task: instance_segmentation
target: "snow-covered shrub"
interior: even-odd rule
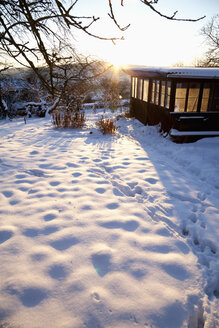
[[[52,117],[52,121],[56,128],[81,128],[84,126],[86,118],[84,112],[74,112],[57,109],[58,110],[53,111],[51,117]]]
[[[116,132],[117,128],[115,125],[114,120],[109,118],[105,118],[105,120],[103,116],[97,121],[97,123],[96,124],[102,132],[104,134],[108,134],[106,133],[113,134]]]

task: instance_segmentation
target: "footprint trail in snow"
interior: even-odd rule
[[[86,130],[55,130],[48,124],[40,121],[30,121],[24,126],[14,124],[13,138],[5,132],[1,143],[0,233],[1,268],[0,291],[0,324],[9,326],[14,324],[18,326],[39,328],[39,317],[43,318],[41,327],[134,327],[194,327],[205,323],[206,327],[217,327],[219,291],[218,271],[218,246],[211,233],[215,226],[211,220],[217,220],[219,215],[215,195],[210,193],[210,187],[201,187],[203,179],[194,179],[193,174],[184,170],[183,165],[175,161],[175,145],[154,135],[148,126],[147,140],[137,139],[137,130],[142,133],[137,123],[123,120],[120,136],[102,136],[96,129],[92,135]]]

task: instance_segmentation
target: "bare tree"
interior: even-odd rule
[[[201,33],[205,38],[208,49],[203,60],[201,60],[201,64],[202,66],[215,67],[219,67],[219,15],[216,15],[211,18],[211,20],[202,28]]]
[[[64,98],[68,85],[76,84],[76,82],[91,78],[101,73],[105,68],[95,64],[88,58],[78,55],[72,46],[73,31],[78,30],[82,31],[88,35],[103,40],[107,40],[114,41],[122,38],[121,36],[108,38],[100,35],[96,35],[91,32],[91,26],[97,22],[100,18],[95,16],[76,15],[74,10],[79,0],[70,0],[66,1],[52,0],[0,0],[0,48],[1,54],[5,54],[9,56],[19,64],[32,69],[43,86],[52,97],[53,99]],[[194,20],[188,19],[180,19],[176,18],[176,11],[172,16],[168,16],[155,9],[158,0],[149,1],[143,0],[139,0],[145,5],[159,15],[168,19],[175,20],[196,21],[202,18]],[[110,10],[109,16],[121,31],[125,31],[129,26],[121,27],[115,17],[111,0],[108,1]],[[123,0],[120,4],[123,5]]]
[[[90,35],[93,35],[88,31],[89,27],[99,18],[82,16],[73,16],[71,13],[78,0],[74,1],[69,7],[65,7],[64,4],[57,0],[11,0],[7,1],[3,0],[0,3],[0,49],[20,64],[32,69],[49,94],[55,97],[63,92],[70,81],[81,79],[86,69],[90,68],[90,60],[77,54],[70,44],[71,39],[70,29],[71,27],[82,30]]]
[[[0,70],[0,118],[5,118],[7,113],[7,106],[3,98],[2,84],[2,80],[4,80],[3,72],[7,71],[10,67],[10,66],[5,64],[5,63],[0,62],[0,66],[2,67]]]

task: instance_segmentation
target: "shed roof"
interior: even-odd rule
[[[147,67],[130,67],[124,69],[125,72],[130,75],[140,77],[157,78],[161,77],[168,78],[193,78],[214,79],[219,79],[219,68],[177,68]]]

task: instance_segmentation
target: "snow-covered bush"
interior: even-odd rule
[[[113,119],[107,118],[104,119],[103,115],[97,122],[96,124],[102,132],[104,134],[113,134],[117,131],[117,127],[116,127]]]

